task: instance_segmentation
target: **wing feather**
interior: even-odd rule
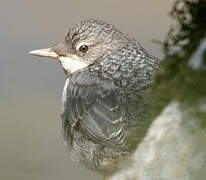
[[[66,141],[68,137],[71,139],[73,129],[74,130],[79,131],[86,136],[89,140],[106,146],[113,147],[119,147],[123,146],[124,141],[125,137],[123,124],[122,121],[122,115],[118,101],[117,95],[115,93],[112,87],[112,83],[103,80],[95,74],[87,70],[75,73],[69,79],[65,89],[66,93],[63,110],[63,134]],[[65,128],[71,128],[69,130]]]

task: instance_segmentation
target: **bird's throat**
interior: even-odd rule
[[[67,74],[70,74],[74,72],[83,68],[87,67],[90,64],[88,64],[85,62],[84,62],[78,57],[74,55],[72,55],[68,57],[64,56],[59,57],[59,60],[62,66],[62,67]]]

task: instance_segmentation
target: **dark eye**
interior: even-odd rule
[[[82,45],[79,47],[79,51],[84,52],[84,53],[88,50],[88,46],[86,45]]]

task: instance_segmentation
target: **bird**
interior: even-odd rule
[[[145,127],[149,126],[149,122],[144,118],[145,112],[149,111],[148,102],[145,102],[144,96],[154,74],[159,68],[159,60],[150,54],[142,47],[140,43],[125,33],[121,31],[113,25],[101,20],[91,19],[87,19],[73,25],[66,34],[66,38],[50,48],[31,51],[31,55],[54,58],[60,63],[65,73],[66,77],[62,98],[62,111],[61,115],[62,123],[62,133],[66,146],[70,151],[72,160],[76,161],[88,169],[105,174],[115,158],[128,153],[127,138],[135,127]]]

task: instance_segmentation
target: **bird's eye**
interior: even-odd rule
[[[87,52],[88,48],[88,46],[86,45],[82,45],[79,47],[79,51],[84,52],[84,53]]]

